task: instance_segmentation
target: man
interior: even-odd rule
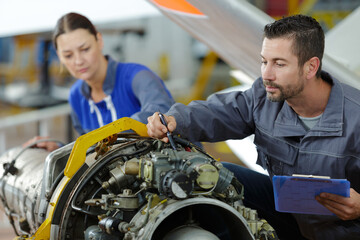
[[[261,69],[262,77],[256,80],[251,89],[244,92],[234,92],[223,94],[216,94],[207,101],[195,101],[186,106],[176,103],[165,116],[170,131],[194,141],[223,141],[229,139],[242,139],[254,133],[258,154],[257,163],[269,171],[270,178],[266,176],[233,164],[225,164],[245,186],[245,205],[258,210],[260,216],[268,220],[276,230],[280,239],[360,239],[360,156],[360,91],[341,83],[326,72],[320,70],[324,47],[324,33],[318,22],[313,18],[302,15],[296,15],[279,20],[265,26],[261,56],[262,60]],[[316,199],[333,213],[333,216],[282,213],[274,211],[273,188],[270,180],[274,175],[291,175],[300,174],[325,175],[334,178],[348,179],[351,183],[350,198],[322,192]],[[148,118],[148,134],[167,142],[166,127],[162,125],[156,112],[154,115]]]

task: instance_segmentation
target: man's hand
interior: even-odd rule
[[[166,126],[162,124],[159,117],[158,112],[155,112],[153,115],[147,118],[148,121],[147,128],[148,135],[151,137],[160,139],[165,142],[169,142],[169,140],[166,134],[168,130],[172,133],[176,128],[176,121],[174,117],[172,116],[167,116],[163,114],[167,123],[168,128],[167,130]]]
[[[320,195],[316,196],[316,200],[332,212],[337,215],[340,219],[345,220],[352,220],[360,217],[360,194],[356,192],[353,188],[350,188],[350,197],[348,198],[339,195],[328,193],[321,193]]]
[[[49,137],[37,136],[29,140],[23,144],[23,147],[26,147],[30,145],[34,145],[32,147],[38,148],[42,148],[50,152],[55,150],[59,148],[59,146],[56,142],[50,141],[45,141],[39,142],[37,141],[42,140],[49,139]],[[39,143],[36,143],[37,142]]]

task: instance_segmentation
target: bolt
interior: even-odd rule
[[[132,190],[130,189],[124,189],[123,192],[124,195],[131,195],[132,194]]]
[[[215,166],[219,169],[220,169],[224,166],[219,162],[215,162]]]
[[[111,186],[110,185],[109,182],[103,182],[102,187],[102,188],[107,189]]]

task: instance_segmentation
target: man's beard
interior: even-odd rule
[[[279,102],[287,100],[297,95],[303,91],[304,87],[304,83],[301,78],[301,76],[299,76],[299,82],[295,85],[294,83],[293,85],[281,86],[271,81],[263,80],[263,83],[265,87],[268,86],[275,87],[279,90],[280,94],[278,95],[274,95],[276,94],[267,92],[267,99],[273,102]]]

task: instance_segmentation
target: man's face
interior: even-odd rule
[[[277,102],[287,100],[298,97],[300,97],[304,87],[304,80],[302,72],[298,65],[298,58],[291,51],[293,40],[291,39],[283,38],[269,39],[265,38],[263,42],[261,54],[262,59],[261,72],[263,80],[263,83],[266,89],[267,97],[270,101]]]

